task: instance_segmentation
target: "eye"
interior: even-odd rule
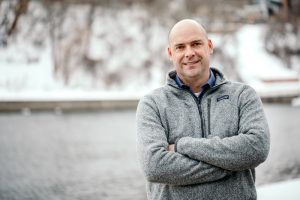
[[[192,46],[197,47],[202,45],[204,43],[200,42],[196,42],[192,44]]]
[[[182,50],[186,47],[183,45],[179,45],[174,48],[177,50]]]

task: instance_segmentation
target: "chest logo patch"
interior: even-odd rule
[[[218,102],[225,99],[229,99],[229,95],[224,95],[222,96],[217,98],[217,102]]]

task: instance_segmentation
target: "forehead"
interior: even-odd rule
[[[181,24],[173,28],[170,33],[169,39],[170,45],[183,44],[188,43],[199,40],[203,41],[207,40],[207,37],[204,29],[200,26],[196,24],[193,24],[190,23],[186,24]]]

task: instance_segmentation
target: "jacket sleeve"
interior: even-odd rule
[[[247,86],[241,93],[239,99],[239,128],[238,132],[235,136],[223,138],[216,137],[210,138],[196,138],[184,137],[179,139],[176,144],[176,151],[196,160],[205,162],[219,167],[224,169],[238,171],[257,167],[259,164],[265,161],[269,152],[270,144],[269,130],[263,109],[260,99],[254,90],[251,87]]]
[[[149,98],[144,98],[140,100],[137,110],[136,120],[137,124],[137,147],[139,158],[139,160],[145,175],[148,181],[152,182],[176,185],[187,185],[196,184],[214,181],[224,178],[227,175],[231,174],[231,172],[201,161],[197,161],[175,152],[171,152],[167,150],[168,146],[166,131],[163,127],[157,107],[154,101]]]

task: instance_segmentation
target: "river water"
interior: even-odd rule
[[[123,110],[117,111],[74,112],[68,113],[43,112],[27,113],[0,113],[0,200],[25,200],[29,199],[50,200],[139,200],[146,199],[145,192],[145,183],[137,159],[136,151],[135,110]],[[271,131],[271,150],[267,161],[257,168],[257,186],[273,182],[300,177],[300,135],[299,131],[300,121],[300,107],[292,107],[288,105],[272,104],[264,104]]]

